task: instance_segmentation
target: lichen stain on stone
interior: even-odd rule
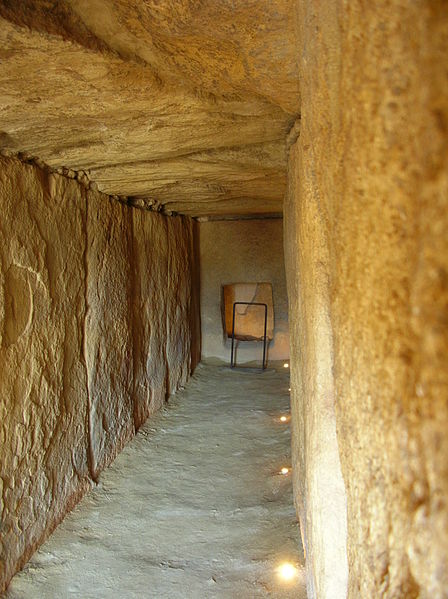
[[[29,281],[29,275],[26,269],[16,265],[12,265],[5,274],[4,283],[4,296],[5,312],[4,316],[2,346],[7,348],[14,344],[24,335],[31,325],[33,314],[33,301],[32,292]]]

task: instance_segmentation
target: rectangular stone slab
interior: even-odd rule
[[[133,318],[134,336],[134,416],[136,428],[140,427],[149,415],[163,405],[166,398],[167,388],[166,332],[167,328],[166,316],[164,310],[167,300],[168,256],[167,245],[168,245],[166,217],[158,214],[142,210],[134,210],[132,214],[133,220],[133,265],[134,275],[133,298],[134,314]]]
[[[85,239],[85,205],[80,198],[78,182],[44,172],[31,165],[24,165],[17,160],[0,158],[0,461],[0,592],[9,579],[79,498],[90,487],[87,464],[87,381],[81,349],[83,337],[85,306],[85,266],[84,261]]]
[[[234,302],[248,302],[263,303],[267,304],[267,326],[266,333],[269,340],[273,339],[274,325],[274,317],[272,287],[271,283],[238,283],[223,286],[223,297],[225,326],[227,337],[232,337],[233,307]],[[263,338],[264,334],[264,330],[265,310],[263,306],[255,306],[237,305],[235,311],[235,329],[234,327],[235,338],[241,340],[259,340]]]
[[[191,359],[190,350],[191,346],[190,307],[192,282],[189,253],[191,244],[190,237],[192,232],[191,221],[186,217],[179,216],[167,219],[168,251],[168,271],[166,313],[167,330],[166,349],[167,367],[168,365],[167,392],[172,393],[185,384],[189,375]]]
[[[88,375],[90,446],[92,476],[96,478],[101,470],[110,463],[134,433],[134,423],[132,393],[133,379],[132,326],[131,291],[132,280],[130,263],[132,244],[131,209],[96,192],[89,192],[87,214],[87,310],[85,330],[85,350]]]
[[[193,303],[195,276],[191,255],[193,246],[193,225],[190,219],[182,217],[168,217],[152,212],[137,209],[132,211],[133,229],[133,294],[134,366],[134,418],[136,428],[140,427],[149,415],[162,406],[168,395],[186,383],[192,364],[192,352],[198,342],[199,331],[193,331],[198,305]]]

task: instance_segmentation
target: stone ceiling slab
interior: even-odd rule
[[[40,159],[52,167],[82,171],[107,194],[145,198],[170,210],[197,216],[229,212],[247,214],[250,206],[257,206],[257,213],[280,211],[284,193],[286,165],[283,141],[297,114],[299,97],[293,48],[289,0],[230,2],[177,0],[173,2],[132,2],[121,0],[68,1],[41,0],[16,3],[0,0],[0,83],[0,151],[21,152]]]

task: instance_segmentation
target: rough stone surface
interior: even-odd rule
[[[436,599],[446,596],[448,539],[447,334],[447,68],[448,10],[445,0],[318,1],[314,0],[164,0],[157,2],[118,0],[0,0],[0,153],[60,169],[67,178],[9,159],[0,161],[0,335],[0,461],[1,531],[0,588],[50,531],[132,433],[185,380],[200,354],[195,226],[187,218],[169,220],[119,206],[92,188],[127,197],[132,205],[201,216],[279,212],[286,185],[285,136],[289,153],[289,190],[285,208],[286,254],[292,329],[293,449],[295,495],[306,550],[308,595],[329,599],[370,597]],[[270,357],[287,357],[288,339],[281,242],[278,223],[201,223],[201,245],[204,354],[229,358],[222,336],[220,302],[222,283],[272,279],[277,329]],[[261,348],[240,347],[242,361],[260,358]],[[299,122],[298,78],[302,89],[302,114]]]
[[[76,182],[42,172],[34,167],[22,165],[15,160],[1,159],[0,164],[0,230],[2,242],[0,246],[0,476],[1,485],[0,506],[0,590],[18,566],[23,564],[48,530],[54,526],[78,497],[89,488],[87,460],[88,434],[86,424],[87,412],[86,373],[82,358],[82,347],[85,306],[85,275],[84,262],[85,240],[85,204],[79,200],[79,187]]]
[[[182,217],[166,219],[168,242],[167,246],[168,270],[166,304],[164,308],[166,337],[165,355],[167,367],[167,394],[172,393],[185,384],[189,375],[191,360],[190,350],[191,346],[190,315],[192,281],[191,277],[189,252],[191,247],[188,233],[192,230],[184,224],[191,221]]]
[[[159,215],[141,210],[134,210],[132,214],[133,220],[133,254],[134,276],[133,298],[134,310],[134,406],[135,424],[137,429],[149,415],[160,407],[168,396],[186,383],[189,375],[199,361],[200,333],[198,329],[199,316],[197,267],[194,263],[194,225],[191,219],[181,216],[164,219],[162,227]]]
[[[333,3],[330,7],[311,0],[299,4],[298,21],[303,99],[300,137],[290,151],[290,191],[285,213],[289,296],[295,303],[291,309],[292,340],[302,331],[306,339],[292,344],[292,372],[295,460],[307,478],[294,484],[306,538],[313,540],[313,524],[308,515],[310,504],[318,500],[311,487],[323,479],[314,423],[300,406],[324,402],[331,413],[335,404],[337,439],[347,498],[348,597],[444,598],[447,592],[448,517],[447,356],[448,345],[447,228],[448,151],[446,134],[448,121],[446,48],[448,17],[446,2]],[[343,588],[330,589],[328,545],[319,553],[313,546],[309,566],[309,582],[315,597],[344,597]],[[346,568],[342,543],[333,572]],[[330,529],[335,522],[333,515],[323,518]],[[333,461],[337,461],[337,445],[332,441]],[[342,524],[342,503],[336,521]],[[300,435],[308,441],[300,446]]]
[[[167,228],[159,226],[159,215],[141,210],[133,210],[133,257],[135,282],[133,300],[135,325],[134,332],[135,337],[134,350],[134,408],[135,424],[138,429],[152,412],[163,405],[167,394],[167,366],[165,353],[164,336],[166,332],[165,312],[159,308],[165,305],[167,297],[168,266],[167,261]]]
[[[307,589],[309,598],[341,599],[346,596],[347,582],[346,531],[346,497],[342,477],[336,433],[335,392],[333,377],[333,340],[329,309],[330,305],[329,282],[327,267],[329,256],[326,234],[325,217],[319,210],[319,205],[313,195],[310,200],[304,192],[309,181],[294,145],[290,159],[290,184],[288,198],[285,203],[286,268],[288,275],[288,294],[290,314],[292,413],[292,450],[294,473],[295,501],[300,522],[304,547],[306,553]]]
[[[200,259],[199,236],[199,223],[194,220],[191,224],[192,225],[190,243],[190,249],[189,253],[192,284],[191,288],[190,309],[190,313],[189,317],[190,321],[191,341],[191,372],[201,360],[201,324],[200,301]]]
[[[145,425],[112,465],[101,474],[99,485],[83,500],[34,556],[23,572],[13,578],[6,599],[49,599],[75,597],[85,599],[166,599],[211,599],[248,598],[305,599],[303,558],[293,504],[291,478],[278,473],[281,467],[290,463],[290,428],[278,419],[289,409],[288,376],[281,366],[277,372],[272,369],[262,374],[233,371],[226,367],[200,364],[187,387]],[[286,559],[298,566],[298,577],[288,585],[277,577],[276,567]]]
[[[194,312],[198,305],[190,300],[190,286],[196,294],[191,255],[193,225],[188,217],[168,217],[124,206],[99,193],[85,190],[77,181],[10,159],[0,158],[0,229],[2,241],[0,248],[0,517],[0,590],[92,483],[104,466],[109,463],[145,418],[185,381],[197,360],[197,342],[194,338],[198,317]],[[145,298],[146,303],[133,304],[133,298]],[[144,393],[136,393],[145,377]]]
[[[96,192],[87,194],[87,239],[86,260],[87,280],[86,291],[87,311],[85,321],[84,348],[88,377],[88,388],[91,474],[96,479],[99,473],[115,456],[134,433],[134,416],[132,387],[133,383],[132,294],[131,265],[132,253],[131,209]]]
[[[286,181],[285,135],[299,109],[297,56],[294,44],[293,0],[252,0],[239,4],[229,0],[137,2],[126,0],[25,0],[20,2],[0,1],[0,35],[1,57],[0,80],[0,149],[32,155],[55,167],[63,167],[95,182],[101,192],[146,199],[156,205],[187,214],[280,212]]]
[[[268,359],[289,359],[288,310],[284,264],[282,219],[257,220],[199,222],[200,239],[202,355],[206,357],[216,357],[230,361],[230,343],[223,328],[222,307],[222,286],[227,284],[257,282],[270,282],[273,288],[274,318],[275,326],[273,340],[269,345]],[[237,357],[239,362],[260,361],[262,356],[262,342],[245,341],[238,344]]]

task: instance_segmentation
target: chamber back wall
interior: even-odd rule
[[[268,359],[277,360],[289,358],[288,312],[283,247],[283,219],[256,219],[254,220],[210,221],[200,223],[201,305],[202,340],[202,358],[216,357],[226,361],[230,359],[230,340],[225,340],[223,330],[221,308],[222,285],[237,283],[270,282],[273,287],[275,324],[273,341],[269,345]],[[262,356],[262,342],[239,342],[237,356],[238,362],[260,361]]]

